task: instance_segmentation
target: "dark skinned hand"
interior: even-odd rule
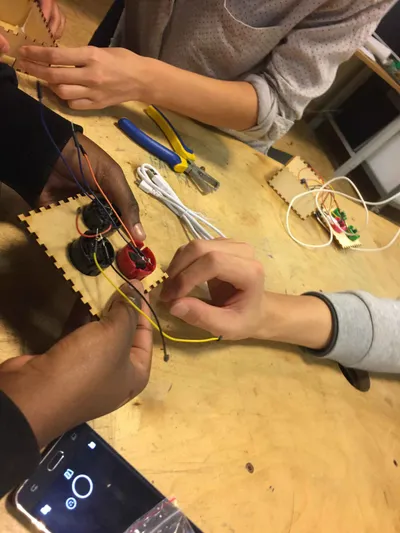
[[[143,227],[140,222],[139,209],[137,202],[128,184],[121,168],[108,154],[92,141],[78,132],[77,137],[88,155],[98,182],[111,201],[119,208],[124,222],[135,240],[143,242],[146,236]],[[38,200],[38,208],[82,192],[59,157]],[[73,139],[71,138],[65,147],[62,153],[79,181],[83,186],[77,152]],[[82,161],[85,177],[92,190],[96,192],[97,188],[90,174],[84,158],[82,156]]]
[[[117,409],[142,391],[148,382],[151,367],[152,349],[152,328],[144,317],[138,315],[122,297],[115,295],[100,321],[90,323],[78,329],[65,337],[44,354],[35,356],[23,356],[10,359],[0,366],[0,388],[20,409],[28,421],[36,437],[39,446],[43,446],[72,427],[101,416]],[[136,304],[140,305],[136,294],[127,284],[121,288],[129,297],[133,297]],[[134,280],[135,286],[140,289],[142,285]],[[143,305],[144,311],[148,313],[148,309]]]

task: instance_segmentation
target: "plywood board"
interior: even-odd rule
[[[362,244],[360,240],[361,239],[358,239],[354,241],[350,240],[346,234],[344,233],[339,233],[332,229],[334,238],[336,242],[340,247],[344,249],[353,248],[357,248],[361,246]]]
[[[295,196],[305,192],[307,190],[294,175],[292,172],[285,167],[274,176],[269,182],[269,184],[288,205]],[[311,194],[298,199],[294,204],[292,208],[303,220],[315,212],[315,204],[313,195]]]
[[[0,20],[12,25],[22,27],[24,24],[32,7],[32,2],[29,0],[0,0]]]
[[[24,32],[28,37],[33,39],[39,43],[48,46],[52,46],[55,44],[55,40],[48,26],[45,18],[42,11],[39,6],[34,2],[26,22],[24,25]]]
[[[289,170],[293,173],[296,178],[300,179],[305,178],[303,179],[309,180],[313,182],[318,181],[320,182],[320,178],[316,172],[304,160],[298,156],[294,156],[285,167],[285,168]]]
[[[75,225],[75,220],[78,210],[90,203],[89,199],[83,196],[79,196],[46,208],[42,208],[38,211],[31,211],[28,216],[22,215],[18,216],[27,226],[30,233],[34,234],[39,244],[44,246],[47,255],[53,259],[57,268],[62,269],[65,279],[70,281],[74,290],[79,293],[83,302],[89,305],[92,314],[100,316],[107,303],[115,291],[111,284],[101,275],[95,277],[83,275],[70,263],[67,251],[68,245],[78,237]],[[166,278],[166,274],[158,267],[153,273],[142,281],[146,292],[148,292],[158,285]],[[126,242],[115,232],[109,239],[116,251],[124,247]],[[123,280],[109,267],[106,274],[117,286],[121,286]]]
[[[2,23],[4,25],[0,25],[0,35],[4,36],[7,41],[9,45],[9,50],[7,56],[14,58],[17,56],[18,51],[21,46],[35,44],[32,40],[27,37],[23,32],[17,30],[13,27]]]
[[[16,0],[12,2],[5,0],[0,0],[0,34],[6,38],[9,44],[10,48],[6,55],[12,58],[17,58],[19,47],[32,44],[50,46],[55,46],[55,40],[49,28],[39,4],[36,0]]]

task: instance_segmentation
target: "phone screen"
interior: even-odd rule
[[[83,425],[64,435],[44,458],[37,470],[17,494],[17,503],[31,515],[45,525],[46,529],[52,533],[124,533],[132,523],[163,500],[163,496],[146,480],[109,446],[88,425]]]

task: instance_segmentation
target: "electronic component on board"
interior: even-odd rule
[[[141,242],[136,242],[137,250],[135,250],[129,245],[126,246],[117,253],[117,265],[123,275],[127,278],[141,280],[151,274],[156,269],[156,260],[152,251]]]
[[[85,206],[82,210],[82,217],[85,224],[89,229],[94,232],[98,231],[99,233],[103,232],[113,224],[112,229],[121,227],[121,223],[109,205],[104,198],[100,197]],[[115,211],[121,216],[119,210],[114,206]]]
[[[115,258],[115,253],[112,245],[108,239],[102,237],[101,239],[89,238],[82,236],[68,245],[68,253],[70,260],[74,267],[82,273],[89,276],[98,276],[100,273],[94,261],[95,252],[99,265],[104,269],[110,266],[113,262]],[[94,235],[89,231],[84,234],[88,236]]]

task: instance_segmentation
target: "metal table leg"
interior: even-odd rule
[[[397,133],[400,132],[400,115],[379,132],[358,151],[335,171],[334,176],[342,176],[346,175],[359,165],[388,141]]]

